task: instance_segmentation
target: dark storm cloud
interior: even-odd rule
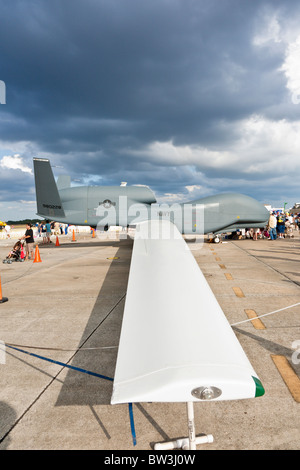
[[[266,119],[299,119],[299,109],[289,101],[285,73],[280,69],[285,59],[286,43],[268,41],[261,47],[255,46],[254,39],[258,31],[265,31],[265,20],[276,13],[284,28],[289,17],[299,15],[295,2],[270,2],[235,0],[145,0],[97,0],[0,1],[0,79],[6,83],[6,105],[0,108],[0,139],[11,154],[20,153],[27,165],[32,165],[32,157],[38,154],[49,157],[52,163],[64,167],[56,173],[66,172],[77,178],[101,174],[103,184],[117,184],[126,177],[129,183],[147,183],[160,193],[169,192],[186,193],[185,185],[205,184],[208,192],[217,188],[212,182],[215,177],[223,187],[243,186],[245,163],[228,166],[221,164],[207,165],[202,157],[178,160],[149,152],[152,142],[169,142],[181,148],[187,146],[218,152],[241,148],[240,122],[254,114],[261,115]],[[1,172],[0,181],[8,176]]]
[[[1,179],[2,183],[0,189],[0,201],[14,201],[19,200],[19,201],[28,199],[28,196],[31,200],[35,200],[35,195],[31,188],[32,184],[32,179],[29,174],[25,174],[20,170],[16,170],[13,174],[10,170],[1,169]]]
[[[1,46],[1,55],[4,59],[2,74],[8,85],[8,99],[14,112],[35,124],[40,121],[52,131],[54,116],[62,121],[74,116],[134,121],[141,120],[145,122],[143,135],[151,134],[153,126],[160,137],[167,138],[174,128],[189,129],[189,124],[196,120],[202,125],[208,120],[225,116],[233,118],[255,109],[254,100],[260,101],[261,96],[250,92],[261,85],[255,79],[255,68],[261,64],[251,49],[251,35],[253,31],[253,11],[257,10],[258,2],[225,2],[161,1],[142,2],[136,1],[103,2],[69,0],[62,2],[13,2],[2,9],[0,40]],[[245,68],[245,76],[239,77],[240,70],[232,71],[234,63]],[[243,100],[232,99],[243,95]],[[15,6],[13,15],[11,4]],[[66,128],[68,134],[73,130]]]

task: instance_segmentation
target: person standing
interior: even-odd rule
[[[278,238],[282,239],[284,238],[285,226],[285,219],[286,221],[284,214],[278,214],[277,219],[277,227],[276,227]]]
[[[276,217],[274,213],[271,213],[269,219],[268,223],[270,238],[270,240],[275,240],[277,237],[276,227],[277,225],[277,221]]]
[[[51,238],[51,225],[49,221],[50,220],[46,220],[45,229],[46,227],[46,235],[47,243],[51,243],[50,236]]]
[[[41,229],[42,243],[45,244],[46,242],[46,229],[45,225],[46,223],[44,220],[41,224]]]
[[[27,228],[25,234],[22,238],[23,239],[25,239],[26,243],[26,253],[25,260],[27,260],[33,258],[33,251],[34,239],[32,227],[30,223],[28,223],[26,227]]]
[[[5,226],[6,238],[10,238],[10,232],[11,228],[10,226],[6,224]]]

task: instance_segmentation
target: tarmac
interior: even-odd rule
[[[132,413],[128,405],[110,405],[113,380],[133,243],[132,238],[100,240],[88,233],[76,235],[75,241],[69,236],[59,236],[59,247],[54,236],[50,245],[43,245],[37,238],[41,262],[26,261],[0,265],[2,296],[9,300],[0,304],[0,339],[2,344],[0,355],[0,450],[55,450],[152,451],[155,443],[174,440],[187,435],[187,416],[185,403],[149,403],[133,404]],[[276,241],[260,240],[223,240],[220,244],[188,242],[199,265],[265,389],[265,395],[250,400],[205,402],[194,403],[196,434],[213,434],[214,442],[200,445],[198,450],[300,450],[300,237],[297,231],[294,237]],[[0,259],[4,259],[15,240],[0,240]]]

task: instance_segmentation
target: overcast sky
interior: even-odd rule
[[[132,184],[146,184],[152,188],[160,202],[187,201],[223,192],[238,192],[253,196],[261,202],[281,206],[287,201],[288,207],[299,201],[300,153],[300,3],[295,0],[61,0],[0,0],[0,212],[0,220],[34,217],[36,208],[32,158],[37,157],[50,158],[55,175],[70,174],[74,184],[119,185],[122,180]]]

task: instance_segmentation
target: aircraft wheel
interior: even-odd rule
[[[217,235],[214,239],[214,243],[220,243],[220,239]]]

